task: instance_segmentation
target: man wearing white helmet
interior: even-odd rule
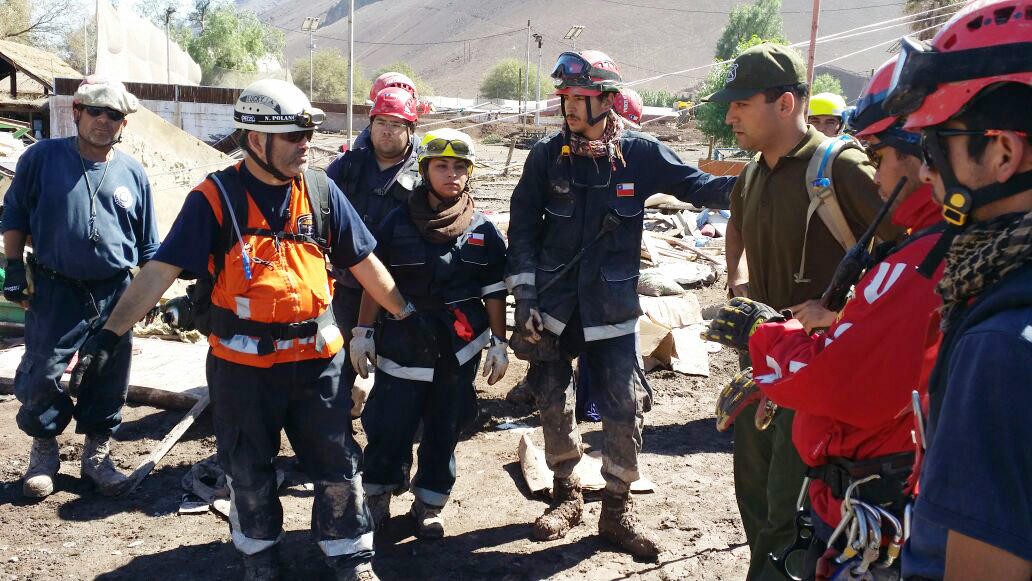
[[[372,253],[375,241],[341,191],[321,171],[307,170],[310,139],[325,116],[294,85],[278,80],[261,80],[242,91],[233,114],[245,160],[206,178],[188,197],[161,249],[138,276],[94,343],[85,345],[72,382],[103,372],[109,337],[117,337],[147,313],[177,276],[199,279],[190,295],[195,326],[210,337],[207,371],[219,457],[232,495],[230,526],[234,545],[244,555],[245,579],[279,579],[276,545],[282,537],[282,512],[272,460],[278,453],[283,429],[315,486],[312,531],[337,580],[376,580],[371,567],[373,532],[360,481],[361,451],[350,434],[351,391],[339,388],[354,380],[341,333],[333,320],[327,258],[337,268],[348,268],[368,294],[404,325],[420,325],[420,316],[404,302],[387,271]]]
[[[150,259],[159,245],[150,185],[140,163],[113,148],[127,123],[126,115],[137,110],[137,99],[119,82],[91,76],[82,83],[73,97],[73,115],[78,135],[35,143],[20,157],[15,178],[5,197],[2,227],[7,264],[4,297],[26,308],[26,351],[15,377],[15,391],[22,405],[17,416],[18,426],[34,440],[23,484],[23,495],[40,499],[54,492],[54,478],[60,467],[57,439],[74,416],[77,433],[86,435],[80,473],[106,495],[117,495],[125,489],[127,478],[114,467],[109,456],[109,436],[120,424],[127,388],[132,339],[127,329],[110,339],[110,360],[106,371],[81,389],[75,402],[59,381],[76,350],[105,322],[118,298],[130,283],[129,269]],[[22,257],[30,235],[34,252]],[[27,270],[33,273],[34,288],[30,285]]]

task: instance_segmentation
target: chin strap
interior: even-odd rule
[[[918,267],[919,274],[930,279],[948,251],[954,239],[970,225],[971,216],[975,210],[996,201],[1007,198],[1032,188],[1032,170],[1014,175],[1006,183],[995,183],[985,187],[973,190],[962,185],[956,177],[937,139],[927,139],[928,150],[934,164],[942,178],[945,190],[942,214],[948,226]]]
[[[291,178],[285,175],[272,165],[258,156],[251,148],[247,141],[247,131],[240,136],[239,144],[244,151],[248,153],[253,161],[260,167],[278,180],[291,182]],[[266,140],[265,155],[266,159],[271,159],[272,149],[272,134],[267,134]]]
[[[590,98],[587,98],[585,102],[586,106],[587,120],[589,125],[594,126],[608,117],[609,110],[607,110],[597,117],[592,115],[592,110]],[[566,113],[565,104],[566,96],[561,94],[560,103],[561,114],[565,121]],[[567,125],[567,129],[569,129],[568,124]]]

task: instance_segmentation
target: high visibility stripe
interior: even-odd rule
[[[617,337],[635,333],[637,329],[638,319],[636,318],[618,324],[587,327],[584,328],[584,335],[585,341],[594,341]]]
[[[365,551],[373,551],[373,546],[374,532],[369,532],[353,539],[337,539],[323,540],[318,542],[319,547],[327,557],[336,557],[353,554]]]
[[[231,528],[231,536],[234,546],[241,552],[247,555],[253,555],[270,548],[282,540],[284,534],[282,530],[276,539],[272,540],[250,538],[243,533],[240,526],[238,510],[236,506],[234,489],[232,483],[232,478],[227,473],[226,481],[230,491],[230,510],[229,517]]]
[[[481,288],[481,296],[485,296],[489,294],[501,291],[507,290],[506,282],[499,282],[489,285],[485,286]]]
[[[536,274],[533,272],[525,272],[512,275],[505,278],[505,283],[511,293],[515,287],[522,285],[536,285]]]
[[[409,367],[403,366],[389,359],[382,356],[377,356],[377,368],[392,376],[402,379],[427,382],[432,382],[434,375],[434,368]]]
[[[459,365],[463,365],[472,359],[476,354],[489,345],[492,331],[488,329],[456,353],[456,357]]]
[[[412,491],[414,496],[421,501],[426,504],[434,506],[444,506],[448,501],[451,495],[443,494],[426,489],[417,487],[413,487]]]
[[[561,335],[566,327],[565,323],[557,319],[546,313],[541,313],[544,328],[557,336]]]
[[[250,299],[246,297],[237,296],[234,297],[236,306],[235,311],[237,316],[242,319],[250,319],[251,317]]]

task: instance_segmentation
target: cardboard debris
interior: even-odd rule
[[[667,274],[663,269],[657,268],[652,268],[641,271],[637,286],[637,293],[645,297],[663,297],[683,294],[684,290],[678,283],[676,279]]]
[[[670,364],[673,370],[690,375],[709,377],[709,351],[704,340],[699,336],[706,326],[699,324],[672,330],[671,334],[673,349]]]
[[[703,322],[700,305],[698,299],[694,294],[687,293],[680,296],[656,297],[639,297],[641,307],[647,317],[657,324],[669,329],[673,329]]]
[[[553,473],[547,466],[543,450],[535,445],[531,439],[529,433],[525,433],[521,436],[518,446],[518,454],[522,472],[529,489],[534,494],[546,492],[550,497],[553,479]],[[575,475],[579,477],[583,491],[599,491],[605,488],[605,481],[601,474],[602,464],[601,454],[597,450],[584,454],[574,470]],[[631,484],[630,489],[632,493],[650,493],[655,491],[655,484],[644,476]]]

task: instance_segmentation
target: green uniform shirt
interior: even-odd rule
[[[805,276],[810,282],[796,283],[793,276],[799,271],[807,211],[810,202],[805,183],[808,164],[816,149],[826,137],[811,126],[799,144],[770,168],[762,160],[751,162],[753,175],[747,192],[744,178],[737,180],[731,195],[731,222],[743,237],[748,267],[750,298],[780,309],[818,298],[823,294],[845,252],[816,212],[812,215],[807,242]],[[882,202],[873,179],[875,171],[862,151],[850,148],[842,151],[834,162],[833,172],[836,197],[855,238],[859,238],[874,218]],[[890,241],[903,233],[886,219],[878,230],[879,238]]]

